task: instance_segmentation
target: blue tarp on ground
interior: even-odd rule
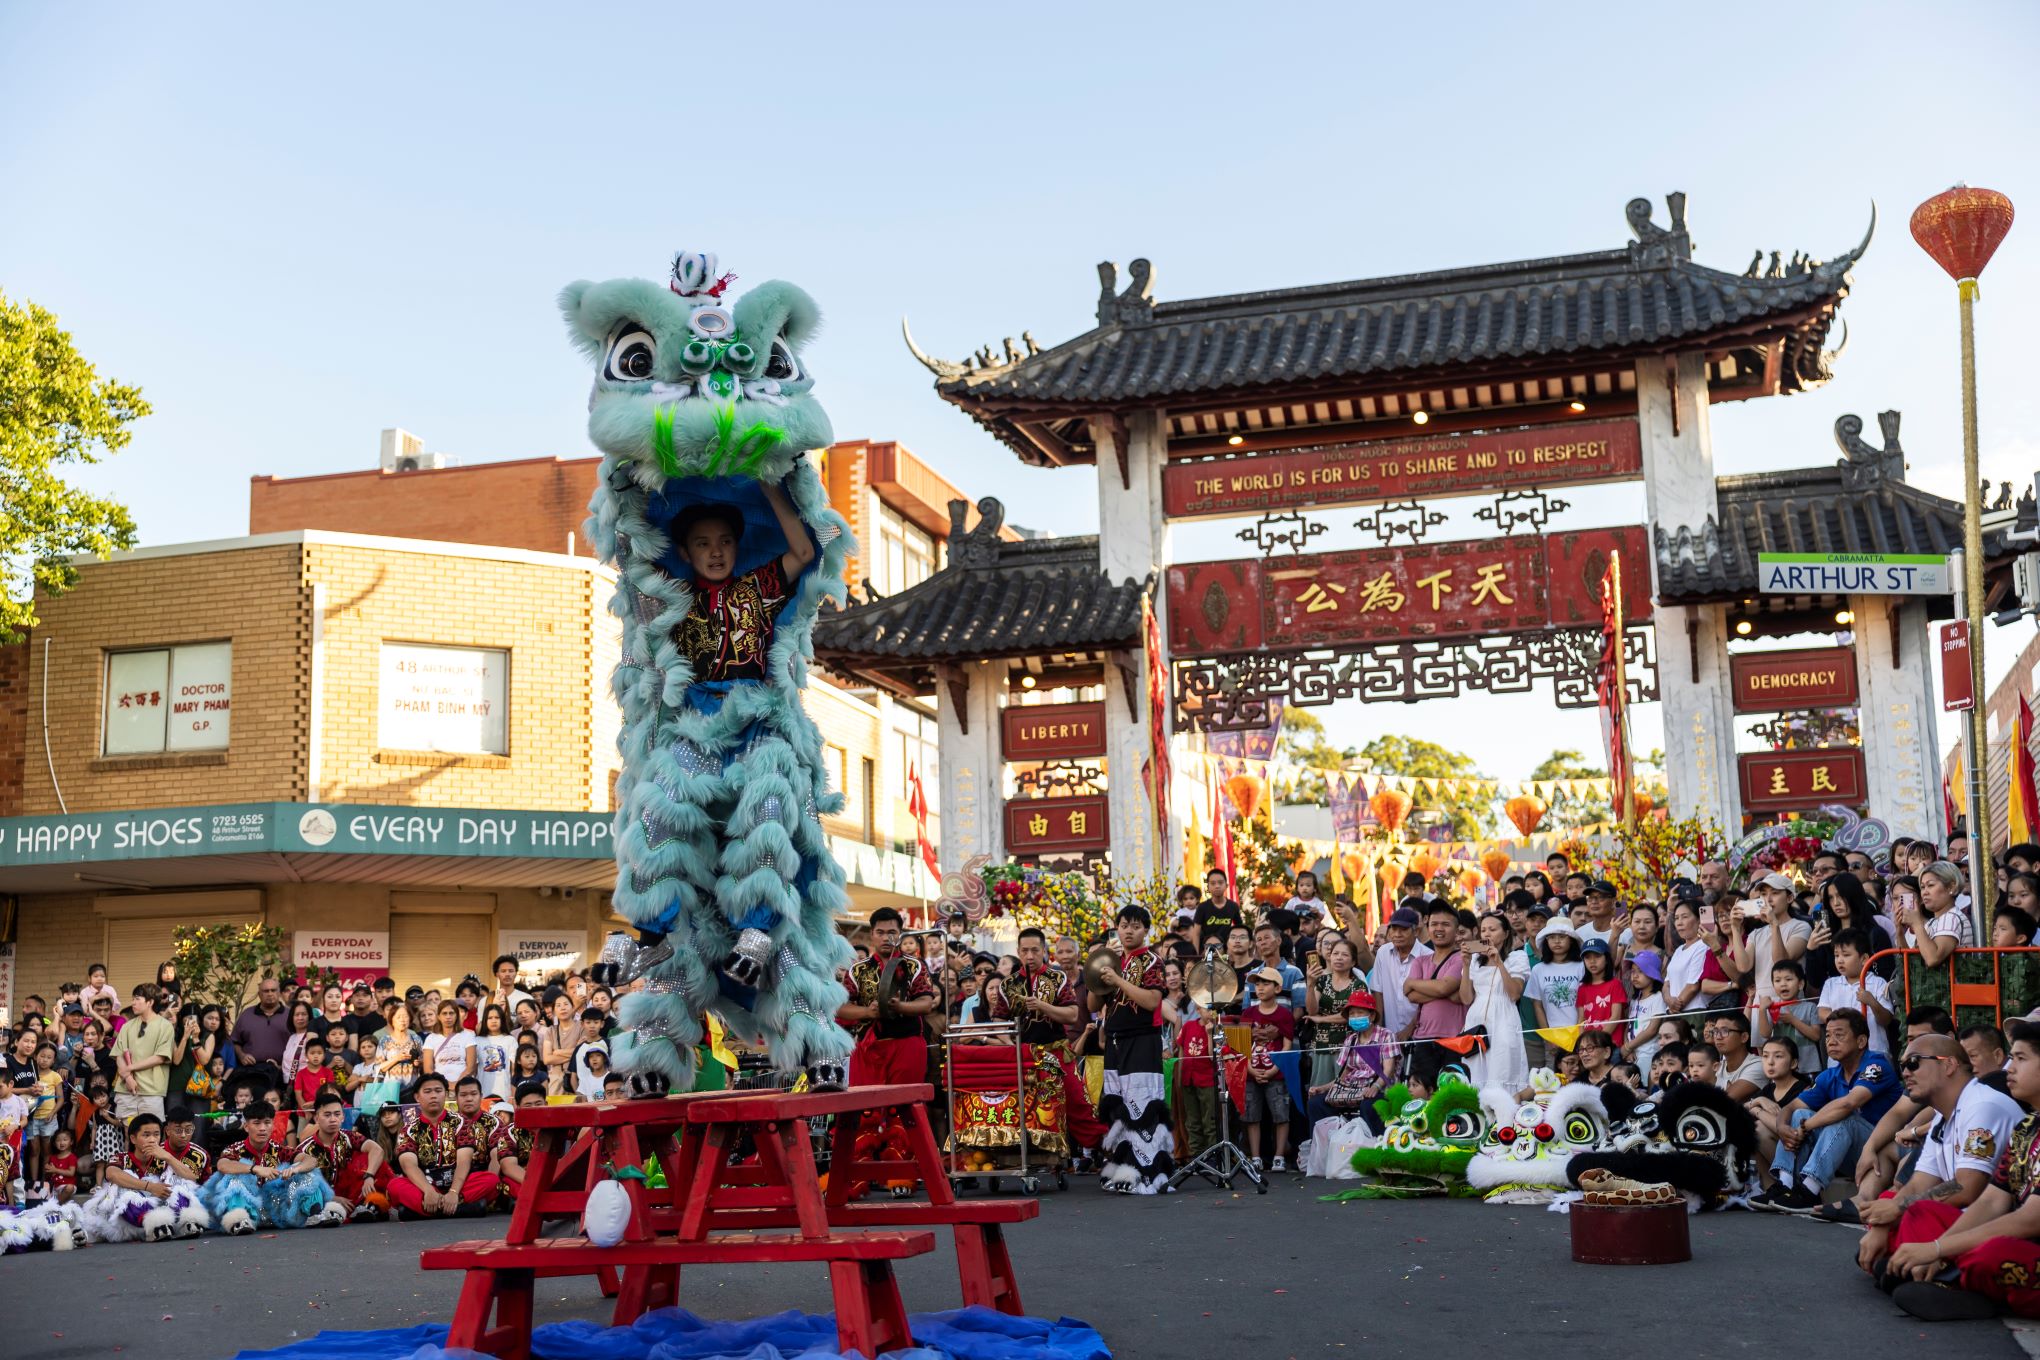
[[[540,1360],[839,1360],[833,1315],[809,1315],[791,1311],[769,1317],[733,1322],[711,1321],[677,1308],[652,1311],[627,1328],[576,1320],[535,1327],[532,1353]],[[981,1307],[909,1317],[916,1348],[887,1353],[898,1360],[1110,1360],[1110,1352],[1097,1332],[1082,1321],[1017,1318]],[[324,1331],[311,1338],[278,1349],[240,1352],[233,1360],[466,1360],[477,1352],[443,1349],[447,1328],[437,1323],[408,1328],[359,1331]]]

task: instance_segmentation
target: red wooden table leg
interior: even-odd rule
[[[710,1124],[705,1127],[689,1168],[689,1175],[681,1203],[681,1218],[677,1234],[681,1241],[701,1241],[707,1236],[708,1212],[726,1156],[731,1127],[723,1124]]]
[[[490,1269],[466,1270],[445,1345],[454,1349],[478,1349],[489,1324],[495,1297],[495,1272]]]
[[[496,1325],[484,1339],[484,1349],[504,1360],[529,1360],[533,1313],[534,1271],[527,1269],[508,1269],[496,1271]]]
[[[846,1353],[855,1350],[866,1356],[874,1356],[912,1344],[903,1302],[889,1261],[832,1261],[829,1266],[838,1327],[839,1350]]]
[[[856,1158],[855,1147],[862,1128],[863,1111],[853,1110],[836,1115],[831,1134],[830,1170],[827,1191],[827,1203],[832,1209],[848,1203],[853,1179],[851,1168]]]
[[[908,1129],[909,1147],[932,1204],[947,1205],[956,1202],[953,1190],[945,1170],[940,1151],[933,1134],[926,1105],[916,1101],[911,1107],[912,1113]]]
[[[978,1226],[982,1234],[992,1289],[988,1306],[1011,1316],[1024,1316],[1017,1280],[1009,1254],[1002,1224],[992,1223]]]
[[[814,1160],[809,1131],[805,1119],[778,1121],[760,1132],[769,1135],[778,1150],[782,1174],[791,1192],[803,1236],[810,1238],[827,1237],[829,1233],[828,1215]]]
[[[568,1130],[547,1128],[535,1131],[532,1154],[520,1191],[514,1200],[510,1225],[505,1240],[514,1245],[528,1245],[537,1240],[541,1225],[538,1204],[540,1197],[550,1188],[562,1144]]]

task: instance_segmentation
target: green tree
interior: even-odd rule
[[[1608,820],[1612,817],[1607,802],[1597,797],[1576,795],[1555,790],[1547,800],[1549,810],[1546,825],[1550,830],[1570,830]],[[1607,778],[1607,769],[1587,764],[1580,750],[1556,749],[1528,775],[1531,781],[1556,781]]]
[[[69,464],[90,464],[126,445],[132,435],[127,426],[150,411],[138,388],[100,378],[50,312],[31,302],[15,303],[0,293],[0,584],[0,643],[13,643],[38,622],[34,604],[35,591],[57,594],[76,583],[71,557],[88,553],[102,557],[135,544],[136,530],[125,506],[66,483],[58,470]]]
[[[1582,753],[1576,750],[1555,750],[1530,773],[1529,778],[1534,781],[1606,778],[1607,771],[1602,768],[1588,766],[1584,761]]]
[[[1433,742],[1401,736],[1382,736],[1370,742],[1357,753],[1362,764],[1373,772],[1431,778],[1463,779],[1482,778],[1472,757]],[[1468,840],[1486,837],[1490,819],[1489,800],[1477,794],[1439,794],[1412,790],[1413,812],[1429,810],[1443,813],[1451,823],[1453,839]]]
[[[222,1005],[231,1017],[253,997],[258,980],[267,975],[284,980],[287,991],[300,972],[290,961],[290,934],[280,927],[258,924],[178,927],[173,929],[173,950],[184,1001]],[[305,969],[303,981],[318,990],[339,978],[331,969]]]
[[[1280,751],[1288,760],[1309,773],[1298,779],[1294,788],[1286,791],[1293,800],[1324,806],[1328,803],[1328,775],[1342,770],[1355,760],[1358,753],[1353,747],[1341,749],[1330,744],[1322,720],[1307,710],[1289,706],[1283,709],[1279,738]]]

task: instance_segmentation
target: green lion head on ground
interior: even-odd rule
[[[1355,1149],[1350,1163],[1367,1183],[1329,1198],[1398,1198],[1431,1195],[1463,1195],[1471,1193],[1465,1181],[1466,1170],[1485,1133],[1487,1123],[1477,1091],[1467,1083],[1448,1077],[1428,1100],[1413,1099],[1406,1085],[1392,1086],[1374,1105],[1387,1125],[1378,1141]]]
[[[812,394],[813,379],[801,355],[819,326],[819,310],[806,292],[787,281],[769,280],[730,301],[731,274],[719,273],[716,255],[684,251],[675,256],[669,280],[619,279],[568,284],[559,302],[577,346],[595,363],[596,375],[590,397],[589,436],[602,451],[614,456],[647,491],[676,478],[757,478],[776,482],[786,475],[798,453],[827,446],[833,438],[829,418]]]

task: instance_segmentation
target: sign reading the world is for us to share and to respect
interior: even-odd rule
[[[610,814],[507,810],[497,811],[340,804],[256,803],[0,819],[0,866],[163,859],[222,854],[267,853],[356,854],[599,860],[613,855]]]
[[[1946,555],[1922,554],[1867,554],[1843,553],[1782,554],[1759,553],[1759,589],[1761,593],[1784,594],[1943,595],[1953,592],[1953,578]]]
[[[1635,420],[1555,424],[1497,433],[1445,434],[1304,448],[1171,463],[1163,470],[1164,514],[1171,518],[1195,518],[1434,495],[1466,495],[1512,487],[1570,485],[1621,480],[1642,475],[1640,435]]]

